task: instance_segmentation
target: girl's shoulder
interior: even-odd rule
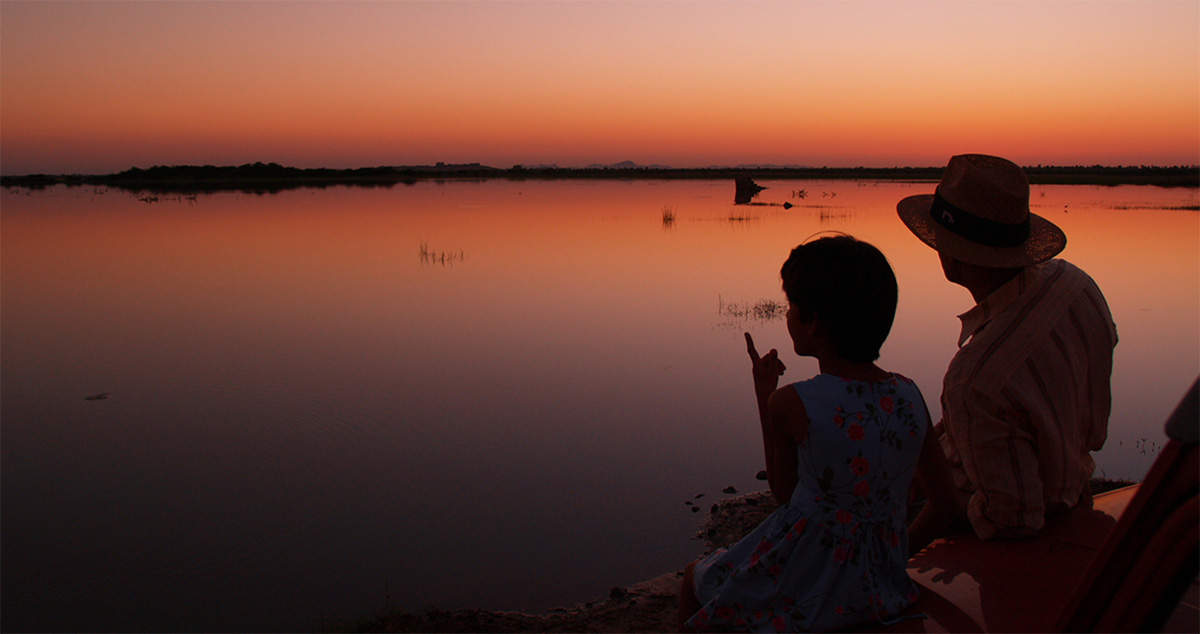
[[[913,388],[917,388],[915,381],[899,373],[891,372],[889,382],[893,385],[900,385],[909,386]]]

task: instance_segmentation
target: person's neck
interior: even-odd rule
[[[990,295],[1016,277],[1023,269],[1018,268],[1004,269],[993,269],[978,267],[963,285],[971,294],[977,305]]]

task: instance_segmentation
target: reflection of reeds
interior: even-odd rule
[[[748,302],[740,302],[726,303],[721,296],[718,296],[718,315],[726,319],[720,325],[727,328],[736,328],[748,322],[766,322],[780,320],[786,317],[788,307],[787,303],[769,299],[762,299],[752,304]]]
[[[808,204],[803,203],[792,205],[790,208],[800,212],[815,211],[819,222],[823,226],[836,224],[840,222],[846,222],[853,221],[858,215],[857,208],[851,205],[838,205],[830,203],[820,204]]]
[[[1135,448],[1141,455],[1145,455],[1149,452],[1152,455],[1156,455],[1161,449],[1157,442],[1150,441],[1152,442],[1147,443],[1147,438],[1141,437],[1135,444]]]
[[[457,262],[465,261],[465,253],[460,249],[457,253],[450,251],[437,251],[430,249],[427,242],[423,241],[419,243],[419,258],[422,265],[435,265],[449,266]]]
[[[731,210],[728,216],[721,219],[731,224],[746,223],[753,221],[757,221],[761,219],[761,215],[757,213],[750,213],[750,209],[746,209],[747,205],[739,205],[740,208]],[[761,206],[767,205],[764,203],[751,203],[748,205]]]
[[[819,222],[821,226],[824,226],[838,223],[840,221],[849,221],[855,216],[854,212],[849,210],[826,207],[819,210]]]
[[[159,196],[147,194],[135,197],[137,200],[148,204],[157,203],[161,201],[167,201],[186,202],[190,205],[194,205],[197,200],[197,194],[185,195],[181,194],[174,196],[165,196],[161,198]],[[98,189],[93,192],[93,196],[106,192]]]
[[[675,208],[671,206],[664,206],[662,209],[662,224],[664,228],[669,228],[673,227],[675,220]]]

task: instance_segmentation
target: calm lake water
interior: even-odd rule
[[[820,230],[845,231],[878,245],[894,264],[900,287],[899,315],[880,364],[916,379],[938,417],[941,376],[955,349],[959,314],[973,305],[967,291],[943,281],[936,255],[905,230],[893,211],[902,196],[933,191],[933,183],[768,180],[755,205],[734,205],[729,181],[487,181],[304,190],[268,195],[224,193],[141,201],[132,193],[88,187],[0,192],[3,629],[8,630],[312,630],[389,606],[542,610],[605,596],[610,588],[682,568],[703,546],[692,538],[703,517],[684,501],[707,507],[726,486],[758,491],[761,448],[742,331],[752,331],[760,350],[780,348],[793,381],[813,375],[815,362],[790,355],[777,270],[791,247]],[[1063,227],[1070,241],[1063,256],[1090,272],[1107,295],[1119,331],[1110,436],[1096,463],[1106,477],[1141,478],[1164,441],[1161,424],[1200,370],[1200,228],[1197,190],[1142,187],[1034,186],[1034,210]]]

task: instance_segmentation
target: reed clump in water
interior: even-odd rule
[[[664,228],[669,228],[673,227],[676,217],[676,211],[674,207],[669,205],[663,207],[661,211],[662,217],[662,224]]]
[[[457,262],[466,261],[465,252],[461,249],[456,252],[452,251],[439,251],[430,249],[427,242],[422,241],[419,245],[419,259],[422,265],[430,265],[437,264],[443,266],[450,266]]]

